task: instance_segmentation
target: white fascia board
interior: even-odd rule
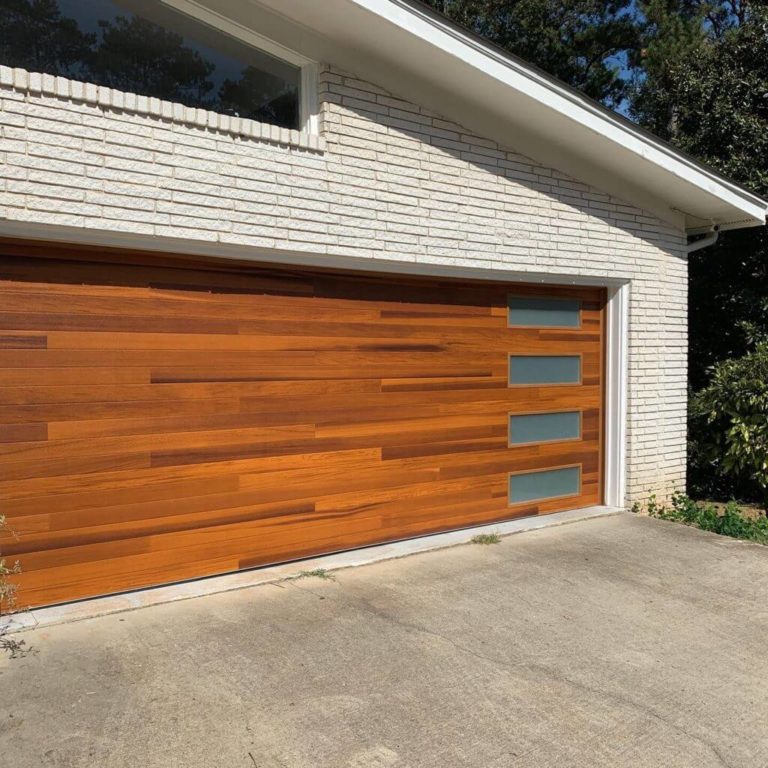
[[[716,224],[725,230],[765,224],[768,203],[564,84],[410,0],[175,0],[162,1],[242,39],[252,35],[251,43],[302,67],[305,74],[313,70],[312,61],[324,61],[376,83],[398,96],[420,104],[547,167],[553,168],[652,214],[679,230],[700,231]]]
[[[615,144],[657,167],[660,177],[670,173],[743,213],[744,221],[724,222],[724,228],[765,224],[768,213],[768,202],[698,164],[667,145],[606,111],[586,97],[488,46],[450,23],[435,16],[426,10],[422,11],[406,0],[347,0],[448,53],[483,73]]]

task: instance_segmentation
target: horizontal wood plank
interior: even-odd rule
[[[590,287],[527,285],[368,275],[184,259],[170,256],[4,241],[0,258],[0,506],[16,535],[0,534],[0,551],[21,562],[19,605],[42,605],[213,574],[384,541],[599,503],[602,496],[604,290]],[[581,303],[581,327],[561,329],[507,327],[507,295],[576,297]],[[582,355],[583,375],[580,385],[508,387],[508,359],[510,354]],[[508,473],[573,465],[582,467],[582,487],[578,496],[509,505]],[[581,410],[582,432],[580,440],[508,446],[509,414]]]

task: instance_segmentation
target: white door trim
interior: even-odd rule
[[[627,372],[630,282],[627,278],[524,271],[501,267],[475,267],[408,262],[376,257],[353,257],[257,248],[240,245],[187,240],[24,222],[0,221],[0,236],[52,242],[124,248],[185,256],[201,256],[299,267],[303,266],[358,270],[389,274],[499,281],[603,287],[607,289],[605,367],[605,429],[603,471],[604,504],[613,508],[623,508],[626,501],[626,451],[628,376]]]
[[[606,337],[605,394],[604,477],[604,504],[614,507],[624,507],[626,502],[626,431],[627,413],[629,305],[630,282],[619,286],[609,287],[606,314]]]

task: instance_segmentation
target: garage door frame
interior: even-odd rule
[[[0,243],[31,244],[43,242],[92,247],[121,248],[159,254],[257,262],[267,265],[325,268],[410,276],[458,278],[499,282],[550,283],[605,288],[607,293],[605,341],[605,420],[603,482],[605,506],[620,508],[626,506],[627,466],[628,341],[629,337],[631,279],[605,275],[582,275],[560,271],[546,272],[527,271],[499,267],[467,267],[379,258],[344,256],[252,247],[222,243],[193,242],[165,237],[74,228],[28,222],[24,223],[5,221],[0,223]],[[578,262],[578,254],[573,254],[574,263]]]
[[[613,507],[623,506],[625,482],[625,441],[627,369],[627,337],[629,282],[606,279],[595,279],[555,273],[538,275],[518,271],[494,269],[472,270],[465,268],[448,269],[424,264],[417,271],[412,268],[406,273],[398,262],[374,263],[359,259],[345,259],[345,269],[387,275],[401,273],[405,276],[442,277],[470,277],[474,280],[558,284],[585,285],[607,289],[607,301],[605,317],[605,400],[603,478],[603,504]],[[238,261],[258,261],[264,266],[275,265],[275,261],[254,258],[244,259],[244,253],[238,252]],[[315,257],[312,266],[322,268],[334,268],[324,258]],[[300,265],[288,260],[281,260],[280,266],[307,266],[305,257]],[[170,252],[178,256],[193,255],[188,253],[181,254],[177,247]],[[145,252],[141,256],[152,256]]]

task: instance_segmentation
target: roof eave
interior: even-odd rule
[[[687,231],[717,225],[724,229],[764,225],[768,211],[766,201],[565,84],[463,28],[415,0],[267,0],[195,0],[222,12],[284,44],[301,48],[302,54],[366,78],[400,97],[419,104],[546,167],[552,168],[646,211],[678,229]]]
[[[626,148],[630,140],[637,155],[655,164],[663,173],[673,173],[704,192],[716,197],[743,215],[734,217],[725,213],[722,219],[711,219],[723,230],[765,225],[768,215],[768,202],[732,180],[720,174],[582,93],[504,50],[484,40],[415,0],[350,0],[373,11],[386,12],[388,6],[403,10],[461,46],[466,46],[482,56],[486,57],[509,72],[510,77],[503,78],[506,84],[522,93],[528,90],[529,84],[541,93],[530,93],[562,115],[600,133],[607,139]],[[390,21],[396,21],[395,14],[390,14]],[[551,98],[545,99],[540,97],[545,94]]]

